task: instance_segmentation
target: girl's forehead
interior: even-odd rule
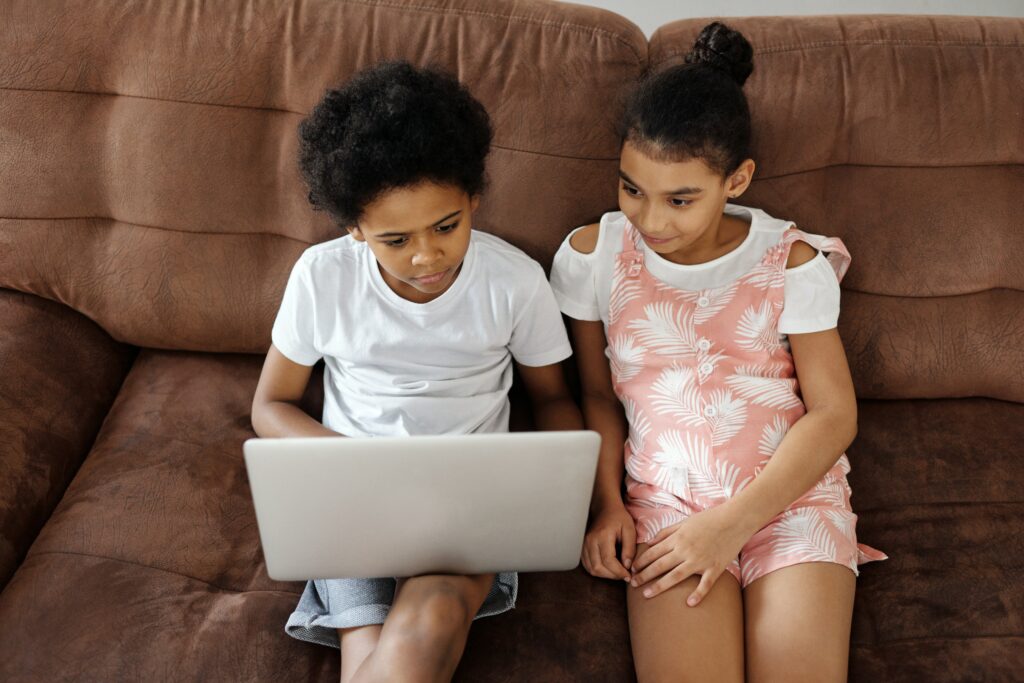
[[[620,157],[620,172],[630,181],[636,184],[648,194],[672,194],[682,188],[706,188],[722,180],[717,172],[700,159],[694,158],[679,160],[672,160],[653,153],[656,149],[652,147],[651,152],[628,141],[623,145]]]

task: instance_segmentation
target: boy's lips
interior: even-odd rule
[[[451,269],[446,269],[429,275],[412,278],[416,281],[421,284],[427,285],[436,284],[444,279],[450,270]]]

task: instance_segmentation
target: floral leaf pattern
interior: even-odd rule
[[[842,244],[788,229],[755,267],[725,287],[695,291],[678,290],[656,279],[643,266],[640,239],[627,222],[622,254],[614,271],[608,329],[608,355],[616,391],[629,423],[626,451],[626,506],[636,522],[639,542],[647,542],[663,529],[737,495],[766,469],[791,427],[805,412],[787,340],[778,332],[789,249],[798,238],[829,251],[838,277],[848,257]],[[755,535],[729,568],[745,585],[784,563],[828,561],[846,564],[885,558],[879,551],[855,543],[855,516],[849,508],[848,460],[844,454],[826,476]]]

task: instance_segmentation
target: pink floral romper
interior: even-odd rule
[[[623,247],[614,272],[609,305],[608,347],[614,390],[625,407],[630,429],[624,450],[627,508],[637,524],[638,542],[649,542],[660,530],[733,497],[759,475],[791,426],[807,412],[801,399],[792,356],[779,337],[778,322],[784,303],[785,268],[792,243],[801,240],[824,252],[841,280],[851,259],[841,240],[811,235],[790,227],[754,268],[727,286],[697,291],[681,290],[663,283],[647,271],[639,234],[627,221]],[[845,453],[821,481],[755,534],[728,568],[743,587],[771,571],[799,563],[828,562],[845,565],[858,574],[858,564],[887,558],[883,553],[856,542],[856,516],[850,508],[849,463]]]

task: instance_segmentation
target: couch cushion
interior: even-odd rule
[[[66,489],[89,449],[131,363],[135,349],[116,343],[92,321],[64,306],[32,295],[0,289],[0,470],[0,591],[5,585]]]
[[[241,443],[252,434],[248,414],[262,360],[258,357],[143,351],[129,374],[93,448],[62,501],[0,600],[0,681],[27,675],[34,679],[65,680],[78,675],[91,680],[164,680],[173,666],[174,678],[217,680],[337,680],[337,652],[291,639],[284,632],[285,619],[297,602],[302,584],[271,581],[266,574],[241,453]],[[460,680],[507,680],[508,670],[523,671],[522,680],[550,680],[557,672],[593,671],[597,680],[623,680],[632,670],[621,585],[594,580],[579,570],[571,573],[529,575],[523,581],[516,611],[477,623]],[[60,643],[60,657],[53,657],[53,643]],[[76,662],[74,671],[65,670],[64,661]]]
[[[152,348],[261,352],[269,346],[270,328],[290,267],[304,247],[340,234],[325,217],[310,210],[297,170],[297,125],[325,91],[360,69],[385,58],[447,68],[470,86],[494,117],[495,145],[489,164],[490,186],[476,218],[477,226],[505,237],[546,263],[571,227],[593,220],[615,203],[620,93],[646,66],[646,38],[634,24],[608,11],[541,0],[494,3],[485,0],[349,1],[326,0],[212,3],[199,10],[187,2],[138,3],[13,0],[3,7],[5,30],[0,35],[0,139],[5,140],[0,167],[6,190],[0,197],[0,285],[61,301],[95,319],[117,339]]]
[[[850,477],[860,540],[886,552],[891,559],[862,566],[855,609],[851,658],[852,680],[1014,680],[1024,667],[1024,549],[1019,540],[1024,524],[1024,496],[1018,483],[1024,479],[1024,464],[1018,454],[1024,439],[1024,405],[981,399],[927,401],[865,401],[860,404],[860,432],[849,452],[852,469]]]

